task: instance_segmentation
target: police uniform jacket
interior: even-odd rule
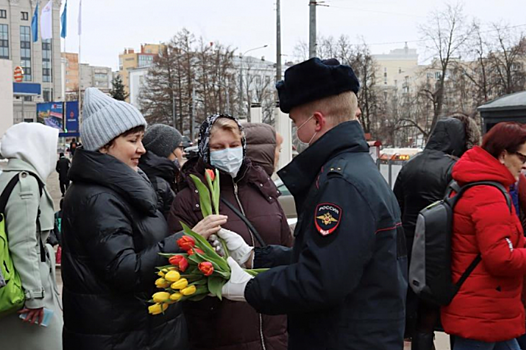
[[[397,201],[369,154],[362,128],[358,122],[352,121],[337,125],[299,156],[278,174],[294,196],[298,210],[298,221],[295,231],[295,243],[292,251],[282,247],[257,248],[254,267],[277,266],[250,281],[245,291],[246,301],[262,314],[288,314],[289,349],[369,349],[402,350],[405,315],[405,298],[407,287],[407,264],[404,238]]]

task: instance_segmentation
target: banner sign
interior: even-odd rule
[[[66,107],[64,111],[65,115],[64,120],[65,118],[65,126],[64,133],[59,135],[62,137],[78,137],[79,129],[79,114],[78,101],[70,101],[66,103]]]
[[[47,103],[37,103],[37,122],[41,123],[48,126],[58,129],[62,131],[64,126],[63,119],[63,102],[49,102]]]

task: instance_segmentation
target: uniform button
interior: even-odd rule
[[[22,178],[26,178],[27,177],[27,173],[23,173],[21,174]]]
[[[196,204],[196,207],[199,208],[199,204]]]
[[[269,200],[272,200],[272,197],[269,196]]]
[[[197,189],[196,188],[195,193],[199,193]]]
[[[260,183],[260,187],[263,187],[263,185],[264,184]]]

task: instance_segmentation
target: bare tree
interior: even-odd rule
[[[466,17],[464,16],[462,6],[459,4],[455,5],[447,5],[445,10],[433,12],[427,23],[419,27],[423,39],[430,43],[427,47],[436,58],[434,64],[440,69],[441,73],[436,85],[423,91],[429,95],[428,97],[433,103],[433,118],[431,124],[431,131],[442,114],[445,94],[445,85],[448,74],[448,69],[453,59],[458,58],[468,39],[472,30],[466,23]]]
[[[201,38],[196,42],[194,35],[184,28],[174,36],[164,47],[152,65],[145,80],[145,85],[140,97],[141,109],[149,121],[174,125],[182,132],[193,138],[196,127],[208,114],[225,112],[232,104],[236,102],[235,71],[233,67],[233,51],[217,42],[213,43],[206,42]]]
[[[502,25],[494,23],[492,26],[494,35],[494,43],[495,49],[488,56],[490,63],[491,70],[495,73],[495,80],[499,94],[510,94],[524,89],[526,80],[526,74],[523,65],[526,58],[526,38],[522,33],[518,34],[508,25]]]

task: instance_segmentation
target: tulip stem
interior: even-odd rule
[[[225,240],[219,237],[218,238],[220,242],[225,255],[224,258],[226,259],[230,256],[229,251],[226,244]]]

